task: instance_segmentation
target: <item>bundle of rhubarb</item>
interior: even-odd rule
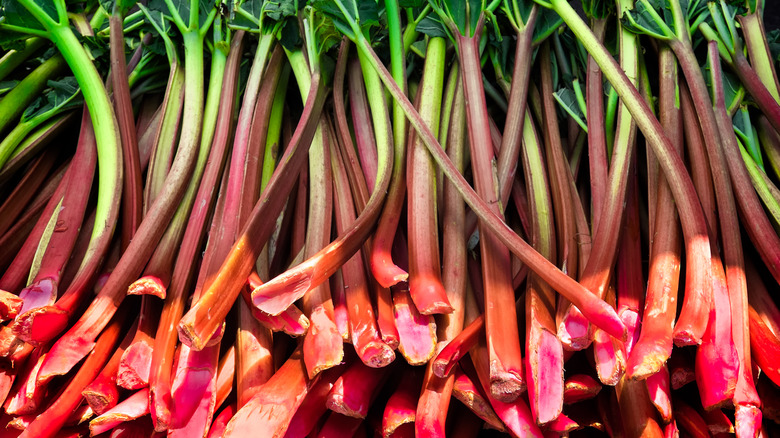
[[[764,0],[584,0],[577,11],[565,0],[0,0],[0,435],[27,437],[345,437],[606,436],[631,437],[780,436],[780,301],[774,293],[780,284],[780,87],[775,68],[779,35],[763,29]]]

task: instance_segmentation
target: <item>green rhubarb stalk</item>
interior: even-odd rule
[[[320,122],[312,140],[308,155],[308,173],[309,189],[308,216],[304,257],[311,257],[330,243],[333,202],[333,180],[329,144],[325,137],[325,123]],[[312,289],[303,296],[304,309],[310,320],[312,327],[304,339],[303,348],[303,356],[309,378],[313,378],[320,372],[338,365],[342,361],[344,352],[341,336],[336,326],[332,299],[329,284],[326,282]],[[311,81],[311,71],[301,49],[286,52],[296,78],[302,99],[307,100]]]
[[[408,273],[396,265],[392,260],[391,250],[400,218],[399,212],[404,201],[406,189],[406,158],[407,122],[399,104],[394,101],[392,118],[393,140],[393,167],[390,186],[385,207],[380,217],[374,237],[374,242],[371,254],[371,270],[378,283],[385,288],[389,287],[408,278]],[[392,75],[397,85],[403,93],[407,93],[405,53],[409,49],[405,42],[407,35],[414,34],[416,39],[416,32],[408,31],[416,26],[407,26],[407,32],[402,35],[399,9],[397,0],[385,0],[387,20]]]

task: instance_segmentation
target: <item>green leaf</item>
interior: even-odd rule
[[[755,128],[751,122],[749,112],[746,106],[741,106],[733,119],[733,129],[744,145],[747,151],[756,164],[763,170],[765,170],[760,148]]]
[[[278,35],[278,39],[284,48],[291,51],[302,44],[302,40],[298,24],[296,20],[288,20],[283,23]]]
[[[19,82],[18,80],[10,80],[8,81],[0,81],[0,95],[4,94],[13,89]]]
[[[598,19],[606,18],[613,14],[615,7],[615,2],[606,0],[585,0],[581,2],[583,9],[587,17]]]
[[[27,108],[21,117],[22,121],[26,121],[34,117],[47,113],[57,113],[70,108],[74,108],[82,103],[75,98],[80,94],[80,89],[75,77],[70,76],[57,81],[49,81],[48,84],[50,88],[45,95],[40,97]]]
[[[37,18],[16,0],[0,0],[0,21],[4,24],[11,25],[21,29],[29,29],[35,31],[45,31],[44,27]],[[58,22],[58,15],[53,0],[35,0],[36,5],[40,7],[49,17],[53,21]]]
[[[626,29],[637,34],[644,34],[662,40],[674,39],[675,35],[671,27],[667,24],[672,22],[671,12],[665,7],[661,7],[667,4],[661,0],[639,0],[634,4],[634,9],[626,12],[623,19],[623,24]]]
[[[441,6],[462,35],[472,36],[482,12],[483,4],[482,0],[441,0]]]
[[[564,111],[572,117],[585,132],[587,132],[587,123],[585,114],[581,110],[574,91],[568,88],[563,88],[552,94],[554,97]]]
[[[552,9],[540,8],[534,28],[533,39],[532,43],[536,46],[540,44],[557,30],[563,22],[562,18]]]
[[[400,8],[422,8],[427,3],[426,0],[398,0],[398,4]]]
[[[355,22],[367,38],[371,30],[374,26],[379,26],[379,4],[374,0],[340,0],[345,9],[344,13],[339,7],[334,0],[314,0],[311,4],[314,9],[324,14],[330,18],[337,29],[343,34],[351,38],[354,36],[350,22]]]
[[[416,27],[417,31],[431,37],[439,37],[448,38],[448,35],[444,25],[438,17],[434,15],[429,14],[418,23]]]

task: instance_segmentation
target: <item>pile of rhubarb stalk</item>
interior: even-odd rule
[[[780,437],[780,86],[776,72],[780,33],[764,30],[765,0],[583,0],[574,6],[562,0],[0,0],[0,437],[423,437]]]

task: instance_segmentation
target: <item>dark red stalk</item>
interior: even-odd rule
[[[220,109],[209,159],[211,165],[207,165],[187,225],[172,276],[168,295],[164,304],[155,338],[150,373],[150,390],[151,404],[150,408],[156,431],[167,430],[171,420],[171,374],[175,349],[178,338],[175,328],[184,311],[192,281],[195,264],[200,254],[203,237],[215,201],[227,154],[226,146],[233,118],[232,110],[237,84],[238,69],[244,32],[237,32],[233,37],[223,80],[223,88],[220,100]]]
[[[81,392],[87,384],[95,378],[108,360],[121,334],[124,316],[120,313],[99,336],[93,348],[82,365],[59,395],[25,430],[19,437],[34,437],[39,438],[55,436],[56,432],[61,428],[71,413],[82,400]]]
[[[155,298],[146,296],[142,298],[137,328],[132,341],[123,353],[119,363],[116,378],[117,385],[123,388],[131,390],[137,390],[148,386],[151,361],[154,343],[154,335],[158,324],[161,305]]]
[[[585,374],[576,374],[570,376],[565,380],[564,387],[563,400],[564,404],[571,404],[596,397],[602,389],[602,385],[596,380]]]
[[[363,211],[369,198],[367,183],[368,176],[364,175],[352,142],[344,108],[343,84],[346,67],[346,59],[349,52],[349,42],[345,38],[339,51],[334,82],[334,110],[338,135],[331,135],[337,143],[346,167],[347,174],[358,211]],[[394,350],[398,345],[398,330],[395,325],[392,299],[389,287],[384,287],[378,279],[374,278],[370,283],[376,297],[377,323],[384,342]],[[373,238],[368,238],[363,246],[364,264],[371,265],[370,256],[373,246]],[[376,144],[373,137],[361,140],[369,141],[374,149]],[[338,327],[342,336],[347,332]],[[361,113],[367,113],[369,108],[365,108]],[[343,288],[337,292],[343,295]],[[346,303],[343,299],[338,303]]]
[[[531,60],[533,51],[532,44],[535,25],[540,7],[534,3],[522,30],[515,29],[517,36],[511,86],[508,101],[507,117],[505,121],[502,140],[497,159],[497,179],[500,185],[500,199],[503,206],[507,205],[519,162],[525,119],[525,113],[528,97],[528,91],[531,72]]]
[[[367,365],[374,367],[384,367],[395,359],[395,354],[382,340],[377,327],[375,315],[368,291],[368,286],[361,252],[359,251],[341,267],[344,284],[345,295],[349,317],[349,323],[352,342],[361,360]],[[355,224],[355,212],[349,185],[341,156],[335,149],[335,145],[331,145],[331,162],[333,170],[333,175],[336,227],[340,235],[344,236],[345,232]]]
[[[28,342],[35,343],[36,337],[32,330],[32,326],[27,325],[34,316],[42,307],[53,305],[58,295],[61,275],[75,245],[84,216],[89,198],[89,190],[65,190],[57,215],[57,224],[48,242],[43,256],[40,261],[39,269],[32,282],[18,294],[25,302],[18,317],[10,327],[19,338]],[[83,108],[81,129],[77,149],[65,178],[69,187],[91,187],[98,158],[94,133],[86,106]]]
[[[0,289],[15,293],[24,286],[41,238],[48,223],[57,206],[60,202],[66,190],[67,184],[67,178],[63,176],[58,183],[53,195],[47,202],[45,207],[34,227],[27,237],[22,247],[16,254],[11,263],[0,278]]]
[[[650,236],[651,248],[647,287],[640,335],[627,359],[626,376],[630,379],[642,379],[658,373],[671,354],[673,343],[673,326],[676,313],[677,292],[679,284],[681,239],[677,212],[668,183],[664,175],[659,173],[656,199],[654,233]],[[666,133],[681,156],[683,151],[682,113],[679,107],[675,103],[678,91],[677,86],[676,62],[671,51],[667,48],[662,48],[659,57],[660,67],[659,101],[660,119]],[[688,130],[699,129],[694,126]]]
[[[748,283],[748,296],[749,304],[758,314],[763,322],[771,331],[776,336],[780,337],[780,310],[775,303],[773,298],[769,293],[755,266],[746,259],[746,275]]]
[[[99,435],[112,429],[125,422],[131,421],[149,414],[149,399],[148,388],[145,388],[131,395],[111,409],[90,421],[89,426],[91,436]]]
[[[375,368],[367,366],[359,361],[354,361],[335,382],[327,397],[326,404],[329,410],[352,417],[365,418],[371,405],[390,373],[390,367]]]
[[[780,357],[780,338],[777,337],[762,320],[757,311],[751,305],[749,308],[749,327],[751,351],[755,362],[761,369],[776,385],[780,385],[780,366],[778,366],[776,358]]]
[[[364,177],[369,187],[374,187],[376,182],[377,168],[377,154],[370,114],[360,62],[354,58],[349,64],[349,75],[348,79],[350,106],[353,124],[355,140],[360,161],[360,166]]]
[[[617,305],[618,314],[628,330],[628,340],[624,345],[626,356],[630,355],[640,335],[641,322],[640,313],[645,307],[644,287],[645,285],[641,262],[642,258],[640,228],[639,195],[636,166],[632,165],[626,202],[624,224],[620,241],[619,256],[616,263],[616,283]]]
[[[723,224],[724,261],[726,265],[726,274],[728,282],[730,309],[732,324],[732,335],[735,347],[737,349],[739,372],[734,399],[736,407],[736,426],[740,436],[754,436],[760,427],[761,420],[760,403],[753,379],[750,358],[750,338],[748,328],[748,296],[742,245],[739,231],[740,227],[733,197],[728,207],[733,208],[730,212],[733,237],[726,236],[727,228]],[[727,125],[731,120],[726,108],[722,74],[716,43],[709,43],[710,69],[714,85],[715,115],[723,146],[721,157],[722,161],[728,161],[723,155],[727,153],[731,156],[730,161],[734,161],[734,153],[740,151],[733,129]],[[742,185],[742,193],[747,192],[744,179],[732,178],[729,187]],[[728,172],[733,173],[739,166],[743,171],[743,178],[746,174],[743,160],[731,165]],[[764,88],[768,98],[777,107],[776,103]],[[741,54],[737,57],[747,62]],[[776,237],[776,233],[771,234]]]
[[[670,383],[670,375],[667,366],[663,365],[658,372],[647,377],[645,382],[650,400],[658,411],[664,423],[668,423],[673,420],[672,411]]]
[[[391,251],[397,232],[400,216],[398,212],[401,211],[405,200],[407,187],[406,178],[407,159],[406,154],[407,125],[405,120],[401,117],[397,101],[394,107],[393,126],[394,149],[392,174],[385,205],[380,216],[373,238],[374,240],[370,260],[371,271],[374,277],[381,286],[387,288],[407,279],[409,274],[393,262]],[[393,72],[405,72],[405,57],[402,49],[398,51],[391,51]],[[394,84],[403,95],[407,94],[406,74],[394,76]],[[343,46],[347,51],[348,45],[346,38]]]
[[[656,420],[655,411],[654,407],[650,402],[646,387],[644,383],[640,381],[633,381],[626,379],[621,379],[616,388],[616,390],[622,418],[623,428],[625,436],[631,438],[637,437],[656,438],[663,438],[663,431]]]
[[[109,360],[95,379],[83,389],[82,395],[95,414],[100,415],[112,408],[116,405],[119,400],[119,392],[116,380],[119,364],[124,352],[133,340],[137,331],[138,319],[137,317],[129,331],[125,334],[124,338]]]
[[[351,417],[332,412],[328,417],[323,426],[316,435],[317,438],[351,438],[356,436],[360,436],[358,433],[363,423],[363,419]]]
[[[418,370],[413,369],[405,371],[398,386],[386,403],[382,420],[382,434],[386,437],[392,436],[405,426],[410,426],[415,420],[423,374]]]
[[[588,131],[588,149],[591,203],[592,231],[597,230],[607,189],[606,183],[609,174],[604,117],[604,98],[602,72],[595,60],[589,54],[587,63],[586,82],[586,92]],[[604,18],[594,18],[592,22],[592,29],[597,41],[603,42],[608,21]]]
[[[475,384],[471,377],[458,366],[452,374],[453,384],[452,395],[467,407],[477,416],[491,427],[502,432],[506,430],[501,420],[500,420],[491,406],[481,386]],[[468,361],[464,361],[464,365],[471,366],[469,371],[473,371],[473,367]],[[476,375],[475,371],[470,374]]]
[[[678,398],[675,398],[673,402],[674,408],[674,417],[680,428],[689,434],[688,435],[694,438],[706,438],[710,437],[707,425],[705,421],[694,408]]]
[[[551,254],[558,257],[550,261],[562,268],[569,276],[576,276],[578,264],[577,256],[576,225],[573,209],[572,196],[568,183],[571,175],[563,148],[558,121],[556,103],[553,97],[552,73],[549,44],[545,42],[540,51],[541,75],[541,100],[544,117],[543,128],[545,152],[550,197],[554,207],[556,252]],[[590,341],[586,339],[577,339],[567,340],[563,338],[568,347],[576,350],[585,348]],[[607,270],[602,276],[609,275]],[[598,289],[602,298],[604,294]]]
[[[39,191],[40,188],[49,177],[49,173],[57,159],[56,151],[52,150],[46,150],[39,157],[28,166],[23,176],[16,184],[14,188],[0,206],[0,236],[6,235],[6,233],[17,220],[18,216],[23,212],[25,208]]]
[[[708,222],[711,238],[717,239],[719,229],[716,215],[714,190],[708,164],[705,168],[705,163],[709,164],[702,137],[692,100],[687,87],[681,82],[679,91],[686,135],[686,143],[692,165],[693,180]],[[674,342],[676,346],[694,345],[700,342],[701,336],[706,328],[706,315],[710,306],[711,294],[699,288],[693,287],[690,270],[686,269],[685,290],[682,308],[674,329]],[[687,265],[692,262],[686,252]]]
[[[121,225],[122,247],[126,248],[141,223],[143,212],[142,204],[143,198],[142,178],[136,129],[134,120],[133,109],[127,77],[128,71],[126,63],[123,16],[122,12],[114,11],[107,11],[112,14],[109,18],[110,42],[111,78],[115,110],[122,147],[123,164],[122,205]]]
[[[511,268],[509,252],[496,236],[486,230],[485,224],[481,222],[480,245],[486,308],[485,326],[488,341],[489,371],[489,386],[491,394],[501,400],[508,402],[514,401],[525,388],[523,377],[523,366],[514,300],[514,293],[511,282]],[[469,130],[469,140],[475,183],[480,198],[491,205],[491,211],[501,217],[498,198],[493,181],[492,165],[493,151],[490,142],[490,129],[479,61],[479,36],[481,32],[478,28],[473,38],[458,34],[457,39]]]
[[[15,223],[0,239],[0,247],[7,249],[0,256],[0,269],[5,270],[21,251],[31,233],[42,216],[42,214],[50,199],[58,188],[68,166],[64,165],[53,175],[49,179],[48,183],[41,189],[36,197],[28,206]],[[16,288],[18,290],[25,279],[10,281],[7,277],[4,281],[6,270],[0,280],[6,284],[14,282],[18,282],[20,286]],[[34,253],[27,258],[31,264]],[[18,271],[15,276],[21,278],[21,274]],[[64,188],[60,189],[60,199]]]
[[[339,366],[328,370],[320,374],[317,383],[311,389],[296,411],[285,434],[285,438],[304,438],[312,432],[319,421],[327,411],[326,401],[328,395],[336,381],[344,371],[344,367]]]
[[[294,135],[271,180],[255,206],[250,218],[219,271],[200,299],[182,319],[179,325],[180,336],[183,341],[197,348],[203,348],[225,318],[247,277],[251,272],[255,260],[274,228],[276,222],[266,220],[267,217],[276,217],[280,212],[292,187],[288,180],[289,175],[296,175],[305,158],[304,152],[313,137],[324,102],[324,88],[321,84],[319,74],[315,72],[312,78],[312,86],[301,119]]]

